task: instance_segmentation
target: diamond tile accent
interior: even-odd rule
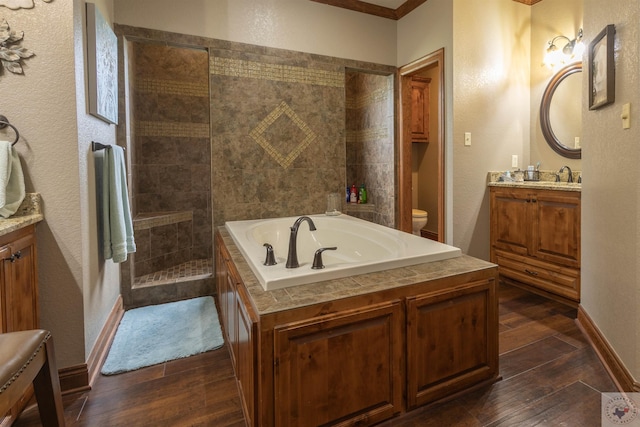
[[[283,102],[261,121],[249,134],[269,155],[281,165],[283,169],[287,169],[293,162],[311,143],[317,136],[301,118],[291,109],[287,103]],[[305,138],[290,152],[286,156],[279,152],[263,135],[266,130],[283,114],[289,118],[305,135]]]

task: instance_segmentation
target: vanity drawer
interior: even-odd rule
[[[580,298],[580,270],[561,266],[529,257],[497,250],[495,252],[495,261],[499,266],[499,273],[500,275],[517,281],[561,296],[578,302]]]

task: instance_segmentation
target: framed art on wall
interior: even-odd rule
[[[605,27],[594,39],[589,46],[588,54],[589,76],[589,109],[594,110],[614,102],[615,100],[615,81],[614,58],[614,48],[615,26],[611,24]]]
[[[89,113],[109,123],[117,124],[118,118],[117,57],[117,37],[94,3],[86,3],[87,23],[87,52],[89,97]]]

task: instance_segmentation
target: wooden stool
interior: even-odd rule
[[[55,360],[53,341],[49,332],[44,330],[30,330],[0,334],[0,417],[8,412],[22,396],[30,383],[33,383],[42,425],[46,427],[50,426],[61,427],[65,425],[59,380]]]

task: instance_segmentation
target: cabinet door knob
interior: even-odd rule
[[[17,260],[19,260],[22,256],[21,251],[17,251],[17,252],[11,254],[11,256],[7,258],[4,258],[5,261],[8,260],[12,263],[13,263]]]
[[[525,268],[525,272],[531,275],[536,276],[539,274],[537,272],[526,269]]]

